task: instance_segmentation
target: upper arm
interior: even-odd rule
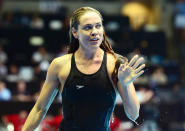
[[[58,76],[58,72],[57,61],[55,58],[51,63],[48,69],[45,82],[44,83],[42,89],[35,105],[38,110],[42,110],[47,111],[49,108],[54,99],[58,92],[58,87],[59,83]]]

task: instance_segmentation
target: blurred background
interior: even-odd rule
[[[69,18],[73,11],[80,7],[85,6],[94,7],[102,13],[104,19],[103,23],[110,42],[115,52],[125,56],[129,59],[136,53],[145,58],[147,66],[145,74],[135,81],[135,85],[138,97],[141,103],[140,116],[137,121],[138,125],[130,121],[126,116],[118,94],[115,109],[111,119],[111,131],[185,131],[185,0],[92,0],[94,1],[86,0],[0,0],[0,131],[20,131],[29,112],[37,99],[45,77],[49,64],[53,58],[61,56],[66,53],[69,40],[68,32],[69,26]],[[62,106],[60,93],[58,95],[50,108],[46,117],[37,130],[40,131],[56,131],[59,124],[62,118],[61,108]]]

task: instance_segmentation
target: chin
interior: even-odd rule
[[[99,48],[101,44],[102,43],[94,43],[90,45],[92,48]]]
[[[97,44],[95,45],[91,45],[86,48],[89,50],[96,50],[101,46]]]
[[[89,44],[93,46],[100,46],[102,42],[98,41],[96,42],[90,42]]]

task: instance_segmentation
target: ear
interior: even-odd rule
[[[78,38],[78,34],[76,29],[73,27],[72,28],[72,32],[73,36],[77,39]]]

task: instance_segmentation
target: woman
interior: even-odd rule
[[[141,65],[143,58],[138,58],[138,56],[134,56],[128,64],[125,58],[115,54],[112,49],[106,38],[102,23],[102,15],[96,10],[89,7],[83,7],[76,10],[70,20],[70,32],[71,40],[68,54],[55,59],[51,63],[49,67],[44,85],[37,101],[30,113],[23,128],[23,131],[33,131],[43,119],[47,112],[58,91],[62,93],[63,113],[63,118],[59,130],[62,131],[109,131],[110,118],[114,108],[115,104],[116,93],[115,90],[118,90],[123,100],[123,104],[127,115],[131,120],[135,121],[139,115],[139,109],[140,105],[136,96],[135,89],[133,83],[134,80],[143,73],[144,64]],[[60,83],[61,87],[57,87]]]

